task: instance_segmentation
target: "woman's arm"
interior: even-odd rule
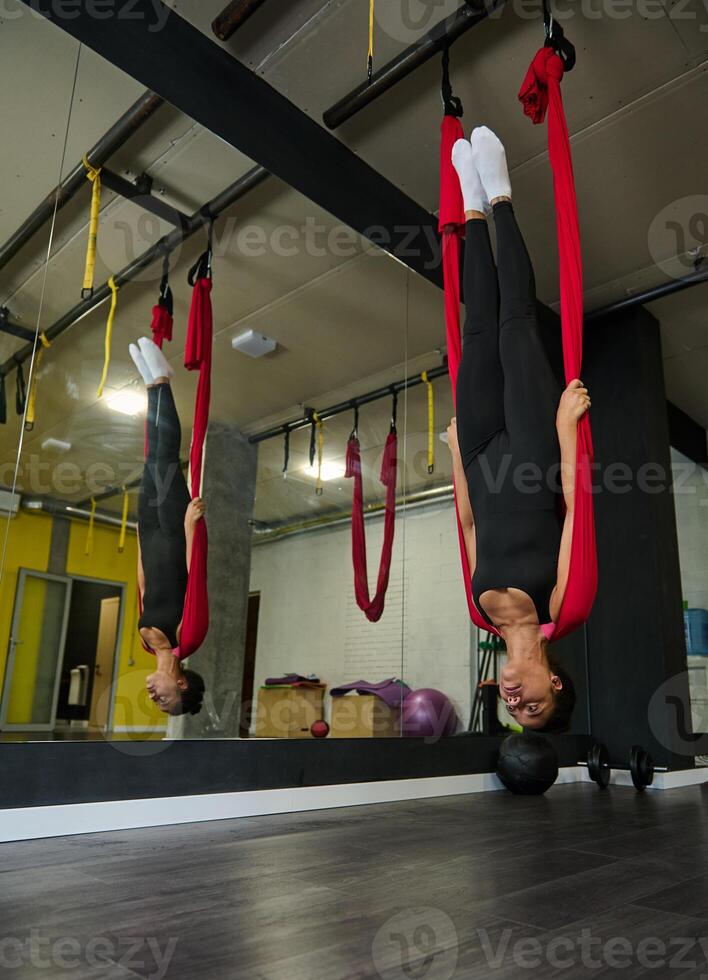
[[[447,430],[449,447],[451,452],[458,514],[463,533],[471,576],[473,575],[476,565],[476,532],[473,511],[469,497],[467,480],[462,462],[457,436],[456,419],[452,419],[451,423]]]
[[[579,379],[570,383],[561,398],[557,415],[556,425],[560,449],[561,481],[566,511],[559,550],[556,585],[551,597],[550,606],[551,619],[555,621],[559,615],[568,582],[573,532],[578,423],[590,406],[590,398],[587,390]]]
[[[203,518],[205,509],[204,503],[201,498],[195,498],[190,503],[185,514],[186,561],[188,573],[191,566],[191,562],[195,529],[197,522]]]

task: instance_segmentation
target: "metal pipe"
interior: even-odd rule
[[[698,271],[688,276],[673,280],[618,301],[606,305],[585,315],[584,319],[586,323],[592,322],[600,317],[619,312],[632,307],[655,301],[663,297],[677,293],[695,285],[708,281],[708,268],[702,271]]]
[[[420,41],[411,46],[373,75],[371,83],[364,81],[347,95],[324,112],[323,121],[329,129],[334,130],[437,54],[441,52],[468,30],[486,19],[490,13],[503,5],[505,0],[492,0],[486,5],[474,5],[468,1],[452,15],[439,23]]]
[[[67,177],[56,187],[48,195],[25,220],[14,233],[0,248],[0,270],[4,267],[52,216],[55,208],[60,209],[87,183],[85,165],[80,161],[74,167]],[[102,166],[155,112],[164,103],[160,97],[148,90],[130,107],[87,153],[87,158],[93,166]]]
[[[409,388],[415,387],[423,383],[420,374],[410,378],[402,380],[334,405],[317,413],[320,420],[325,421],[335,416],[400,392]],[[307,416],[288,423],[284,423],[280,425],[249,437],[249,442],[253,444],[259,443],[311,425],[313,420]],[[448,365],[444,364],[427,372],[429,380],[434,380],[449,373]]]
[[[233,35],[263,4],[266,0],[232,0],[220,14],[212,22],[212,31],[220,41],[228,41]]]
[[[74,506],[65,502],[53,500],[49,498],[23,498],[21,505],[23,510],[35,513],[39,512],[52,516],[76,519],[87,521],[91,518],[91,512],[79,506]],[[106,526],[121,528],[122,524],[122,519],[109,512],[97,510],[94,516],[95,522]],[[137,531],[137,523],[133,521],[128,521],[126,526],[133,531]]]
[[[114,276],[115,282],[119,287],[130,281],[152,263],[168,254],[211,220],[216,217],[270,175],[263,167],[255,166],[189,218],[184,227],[175,229],[161,239]],[[51,342],[59,335],[92,312],[111,296],[110,286],[106,283],[96,289],[92,295],[82,300],[44,331]],[[6,375],[19,362],[25,361],[32,355],[33,344],[29,343],[8,359],[0,367],[0,374]]]
[[[329,528],[351,523],[351,510],[342,515],[327,516],[289,524],[270,526],[258,526],[258,522],[254,522],[254,532],[253,543],[259,545],[273,542],[287,536],[315,531],[323,527]],[[402,509],[406,511],[415,510],[441,502],[454,499],[454,492],[452,484],[418,492],[406,497],[397,498],[396,510]],[[379,516],[385,511],[385,503],[368,505],[364,511],[364,520]]]

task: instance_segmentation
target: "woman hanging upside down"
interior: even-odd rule
[[[500,675],[500,693],[511,716],[525,728],[558,732],[568,727],[575,700],[572,681],[548,654],[548,638],[559,613],[568,580],[573,519],[577,425],[590,406],[588,390],[576,379],[562,393],[537,330],[535,281],[532,266],[512,208],[510,183],[503,144],[487,127],[475,128],[470,141],[457,140],[452,159],[461,183],[467,222],[464,271],[465,326],[457,389],[457,415],[448,430],[460,516],[472,578],[472,597],[482,617],[499,631],[507,646],[507,662]],[[496,227],[497,264],[495,268],[486,216],[491,209]],[[564,518],[558,505],[561,490],[565,505]]]
[[[201,709],[205,686],[202,677],[193,671],[184,669],[178,656],[181,626],[195,527],[205,513],[202,499],[191,499],[180,463],[181,428],[170,384],[172,369],[162,352],[152,340],[144,337],[130,347],[130,354],[148,389],[147,452],[139,494],[138,515],[138,583],[142,604],[142,613],[138,626],[143,643],[156,655],[157,669],[147,679],[147,689],[150,697],[162,711],[172,715],[197,714]]]

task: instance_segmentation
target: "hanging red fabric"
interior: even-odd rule
[[[189,317],[185,354],[185,366],[187,370],[200,372],[196,395],[192,439],[190,450],[190,478],[192,499],[201,495],[203,464],[203,454],[209,417],[213,330],[211,295],[212,281],[209,275],[198,278],[194,286]],[[182,660],[196,651],[204,641],[209,627],[209,612],[207,578],[208,539],[206,521],[202,517],[195,528],[179,645],[177,656]]]
[[[153,342],[161,349],[165,340],[172,341],[173,318],[166,306],[160,302],[153,307],[151,329]]]
[[[393,425],[385,444],[379,480],[386,488],[384,536],[375,596],[370,598],[368,580],[367,557],[364,518],[360,444],[355,432],[350,438],[347,446],[345,478],[354,478],[352,512],[352,549],[355,584],[355,595],[357,604],[370,622],[377,622],[383,614],[390,573],[395,526],[396,486],[397,478],[397,435]]]
[[[542,123],[548,110],[548,134],[550,159],[553,172],[557,231],[560,260],[561,322],[565,374],[567,383],[580,375],[582,355],[583,307],[582,267],[577,209],[569,140],[560,87],[564,67],[560,57],[550,48],[544,47],[534,57],[519,94],[526,113],[536,123]],[[574,630],[589,617],[597,587],[597,566],[592,488],[593,449],[589,417],[585,415],[578,427],[574,514],[569,576],[559,616],[548,636],[555,641]],[[458,119],[447,115],[442,124],[441,161],[440,227],[442,233],[448,358],[454,399],[461,352],[459,306],[459,269],[460,237],[464,228],[464,208],[458,179],[451,162],[452,146],[464,134]],[[490,630],[489,625],[476,608],[472,598],[470,572],[463,535],[458,521],[464,579],[471,617],[480,628]]]

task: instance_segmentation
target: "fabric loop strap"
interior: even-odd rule
[[[97,392],[97,397],[101,399],[106,383],[110,364],[111,356],[112,335],[117,304],[118,286],[115,281],[113,276],[107,281],[111,292],[111,302],[106,325],[104,344],[104,361],[102,373]]]
[[[286,479],[288,474],[289,461],[290,455],[290,429],[286,428],[284,436],[284,455],[282,472],[283,474],[283,478]]]
[[[87,178],[92,184],[92,193],[90,209],[89,229],[82,292],[82,298],[92,295],[93,291],[96,257],[99,220],[101,199],[101,168],[96,168],[91,165],[84,153],[83,160]]]
[[[23,416],[25,409],[27,396],[27,392],[24,374],[24,370],[21,362],[17,361],[16,378],[16,415]]]
[[[421,373],[421,381],[426,385],[427,391],[428,423],[428,442],[427,457],[428,473],[432,475],[435,470],[434,435],[434,392],[432,383],[429,379],[427,371]]]
[[[124,488],[120,532],[118,546],[118,553],[122,554],[125,550],[126,539],[127,535],[127,524],[129,509],[129,492]]]
[[[32,431],[35,425],[36,417],[37,390],[40,370],[42,363],[44,352],[52,345],[42,330],[39,335],[39,340],[40,344],[35,356],[31,374],[27,404],[27,411],[25,421],[25,427],[26,431]]]

